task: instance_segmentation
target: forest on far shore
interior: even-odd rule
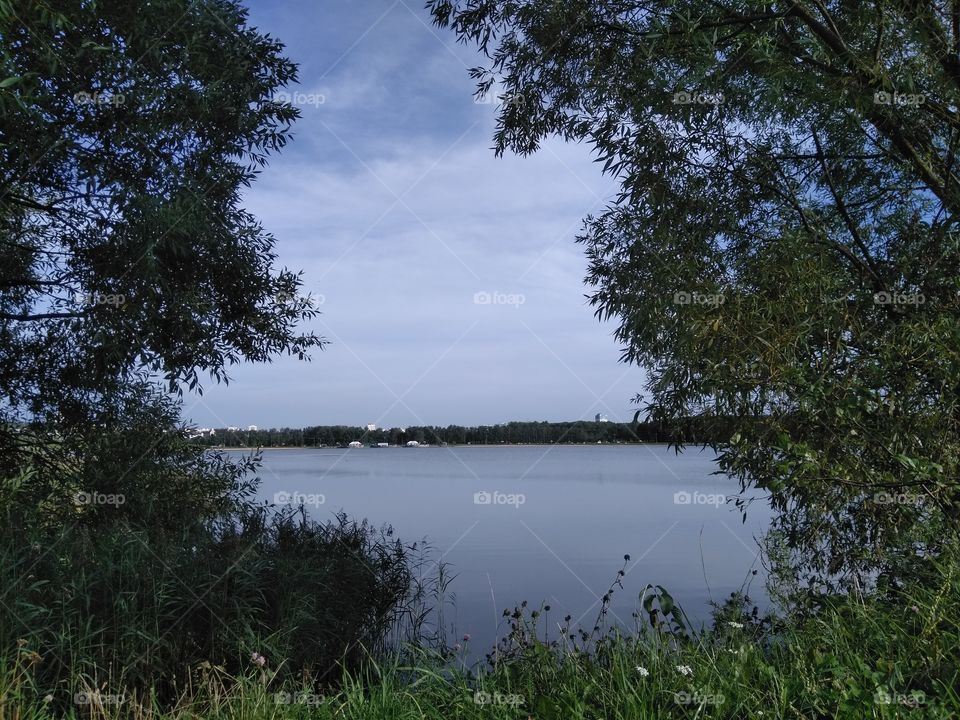
[[[723,427],[715,422],[708,428],[705,423],[692,420],[681,427],[669,427],[657,422],[568,421],[564,422],[530,421],[514,421],[502,424],[469,427],[457,425],[439,426],[417,426],[369,429],[365,427],[341,425],[262,429],[222,428],[194,430],[194,442],[210,447],[340,447],[356,441],[373,446],[383,443],[402,446],[413,440],[420,444],[485,445],[513,444],[656,443],[675,442],[702,443],[723,432]]]

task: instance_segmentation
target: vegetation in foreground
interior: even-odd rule
[[[231,365],[322,348],[323,340],[296,327],[317,314],[294,272],[276,267],[275,241],[241,205],[242,191],[288,139],[297,109],[274,98],[298,76],[279,42],[249,26],[245,9],[233,0],[44,3],[0,2],[0,243],[5,261],[0,268],[0,714],[21,718],[74,716],[451,718],[958,717],[957,557],[960,449],[960,329],[956,93],[960,80],[960,24],[955,6],[881,0],[868,6],[830,1],[747,6],[695,1],[475,3],[429,0],[433,20],[486,52],[491,67],[475,70],[482,94],[502,83],[495,149],[531,153],[550,135],[589,143],[623,192],[584,228],[593,303],[601,317],[616,319],[625,359],[648,369],[648,417],[670,427],[695,415],[710,424],[737,419],[727,442],[712,443],[725,473],[770,494],[783,547],[777,572],[814,580],[782,620],[762,620],[725,607],[711,632],[689,635],[662,590],[640,603],[655,626],[633,637],[582,635],[547,644],[548,618],[518,607],[492,670],[476,675],[452,669],[444,649],[388,653],[385,633],[400,618],[421,622],[408,552],[352,523],[326,527],[267,517],[250,504],[242,467],[186,444],[174,407],[152,395],[156,376],[174,393],[197,390],[203,372],[223,381]]]
[[[679,718],[956,718],[960,713],[960,568],[955,553],[924,586],[860,598],[831,599],[815,613],[797,613],[787,621],[760,617],[737,596],[716,611],[711,630],[688,633],[683,615],[660,588],[648,593],[641,604],[643,628],[631,636],[565,631],[557,640],[558,622],[545,607],[533,612],[525,604],[509,612],[507,631],[486,669],[473,673],[457,667],[458,655],[427,651],[366,657],[362,663],[321,684],[290,678],[284,657],[252,652],[238,672],[204,661],[184,669],[178,696],[165,706],[153,696],[79,675],[68,688],[43,684],[43,668],[52,658],[27,638],[0,663],[0,716],[26,720],[60,717],[79,718],[411,718],[541,718],[545,720]]]

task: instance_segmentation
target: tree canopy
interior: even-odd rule
[[[298,274],[275,266],[274,239],[241,204],[242,195],[272,153],[285,146],[298,110],[273,98],[278,88],[297,80],[296,67],[283,56],[281,43],[247,25],[246,9],[229,0],[89,3],[76,0],[54,5],[24,1],[0,5],[0,249],[0,384],[5,449],[22,445],[19,424],[42,421],[58,428],[103,426],[123,399],[144,394],[129,388],[162,376],[172,391],[199,387],[202,372],[225,381],[228,366],[243,361],[264,361],[283,351],[302,357],[322,339],[296,330],[296,323],[315,314],[308,301],[297,297]]]
[[[617,319],[624,360],[641,364],[649,371],[645,397],[637,399],[654,420],[667,422],[693,415],[739,421],[729,442],[719,444],[720,468],[746,485],[765,488],[779,514],[774,527],[808,579],[859,582],[923,550],[932,555],[960,517],[958,466],[960,404],[960,260],[957,226],[960,198],[956,152],[960,129],[960,5],[879,0],[868,4],[823,0],[760,2],[537,0],[508,2],[429,0],[434,21],[482,50],[489,63],[472,71],[482,93],[497,84],[501,97],[495,134],[495,152],[533,153],[550,134],[589,144],[605,171],[619,178],[621,191],[599,215],[586,218],[581,238],[589,260],[590,299],[600,317]],[[877,500],[896,492],[910,494],[911,502]]]
[[[247,465],[203,454],[183,437],[178,405],[164,392],[200,389],[202,373],[225,382],[230,364],[266,360],[283,351],[302,357],[323,340],[297,329],[297,323],[316,314],[308,300],[298,296],[299,274],[275,265],[275,240],[242,205],[242,196],[272,153],[286,145],[298,110],[273,98],[277,89],[296,81],[297,74],[279,42],[247,25],[246,9],[229,0],[86,3],[76,0],[55,5],[25,1],[0,4],[0,389],[0,494],[37,510],[48,519],[77,520],[73,492],[126,493],[128,519],[158,518],[158,526],[184,519],[183,503],[193,503],[196,517],[207,518],[226,508]],[[104,512],[87,506],[78,516],[93,521]]]

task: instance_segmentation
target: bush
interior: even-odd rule
[[[338,681],[341,667],[357,669],[365,652],[381,649],[396,621],[422,600],[412,582],[417,560],[386,528],[378,529],[340,515],[328,523],[311,522],[302,509],[282,512],[255,503],[257,456],[236,458],[192,446],[178,423],[176,402],[145,389],[119,401],[110,422],[82,432],[59,433],[21,427],[22,461],[0,476],[0,658],[19,647],[39,655],[31,676],[40,694],[85,686],[121,688],[130,693],[153,693],[163,706],[179,695],[192,670],[204,662],[235,675],[262,661],[276,670],[278,682],[309,675],[319,684]]]
[[[34,676],[39,694],[76,685],[81,676],[93,686],[123,687],[128,692],[153,690],[163,702],[173,698],[191,669],[206,661],[235,674],[245,670],[256,654],[280,670],[281,679],[308,674],[319,682],[339,679],[338,665],[357,668],[364,649],[380,645],[411,585],[407,549],[390,538],[390,529],[379,531],[340,515],[335,522],[321,524],[261,509],[217,526],[203,525],[171,532],[149,532],[124,521],[91,529],[82,526],[65,529],[59,540],[45,542],[21,533],[15,522],[4,523],[0,548],[0,585],[4,590],[0,612],[0,646],[6,652],[22,644],[43,657]]]

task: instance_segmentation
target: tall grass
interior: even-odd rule
[[[39,696],[53,695],[57,711],[72,705],[72,697],[86,688],[107,687],[143,698],[152,696],[162,707],[174,702],[190,678],[190,671],[205,662],[238,676],[261,658],[270,659],[278,683],[309,677],[318,686],[339,680],[343,668],[356,668],[368,654],[384,652],[388,631],[398,626],[415,586],[415,556],[386,529],[376,529],[341,516],[327,524],[312,523],[302,516],[264,512],[252,512],[213,528],[206,525],[155,534],[126,522],[66,528],[54,538],[28,535],[12,521],[0,527],[0,654],[22,675],[29,657],[29,684]]]
[[[505,634],[486,666],[471,673],[443,652],[409,647],[407,653],[364,651],[363,662],[338,664],[337,677],[323,684],[285,672],[283,655],[267,658],[262,666],[249,661],[236,672],[204,660],[185,668],[176,696],[167,702],[114,685],[82,675],[73,687],[69,704],[57,703],[57,694],[39,681],[48,656],[35,650],[30,639],[0,662],[0,696],[5,716],[39,720],[64,715],[78,718],[184,720],[191,718],[363,718],[367,719],[534,718],[549,720],[701,718],[960,718],[960,563],[955,555],[939,559],[935,582],[870,595],[833,597],[813,613],[784,620],[752,613],[737,595],[717,610],[710,628],[692,632],[682,621],[682,613],[660,589],[639,600],[637,631],[580,632],[555,618],[547,641],[549,612],[523,605],[510,610]]]

